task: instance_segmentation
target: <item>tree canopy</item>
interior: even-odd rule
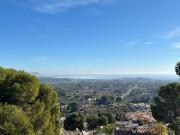
[[[151,106],[152,113],[155,119],[161,122],[163,122],[169,124],[169,127],[176,131],[176,126],[178,122],[177,119],[180,115],[180,83],[172,83],[170,84],[169,84],[160,88],[159,92],[157,97],[154,98],[154,101],[152,105]]]
[[[178,62],[175,67],[175,70],[176,74],[180,76],[180,62]]]
[[[106,116],[108,119],[108,123],[111,124],[115,122],[116,121],[114,116],[110,113],[105,113],[104,116]]]
[[[60,126],[59,122],[60,116],[60,107],[58,101],[57,95],[53,88],[49,86],[44,84],[40,84],[40,83],[36,77],[23,71],[19,71],[11,69],[0,68],[0,128],[4,133],[2,134],[9,135],[60,135]]]
[[[84,116],[82,114],[78,113],[71,113],[73,114],[69,114],[66,118],[64,122],[64,129],[69,130],[74,130],[79,129],[80,130],[84,130],[85,126],[84,128],[84,121],[85,123]]]
[[[32,102],[36,99],[39,93],[39,86],[40,86],[39,82],[37,78],[23,71],[17,71],[13,69],[8,69],[0,68],[0,101],[4,103],[6,102],[10,104],[20,105]]]
[[[96,129],[98,126],[98,121],[99,119],[97,115],[91,115],[87,117],[87,118],[88,129]]]
[[[69,102],[67,109],[70,113],[77,112],[79,111],[79,107],[78,103],[74,102],[70,103]]]
[[[115,99],[111,96],[109,96],[103,95],[101,98],[97,99],[96,104],[99,105],[107,105],[111,104],[114,100]]]

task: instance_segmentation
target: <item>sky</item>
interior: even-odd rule
[[[70,74],[174,74],[174,67],[176,62],[180,61],[180,0],[0,0],[0,66],[8,68],[15,68],[19,70],[24,70],[30,72],[36,72],[39,74],[49,76],[56,76]]]

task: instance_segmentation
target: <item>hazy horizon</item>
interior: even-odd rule
[[[74,74],[54,75],[54,76],[38,74],[36,73],[37,74],[32,73],[32,74],[37,76],[38,77],[46,77],[55,78],[64,79],[62,78],[69,79],[111,79],[109,80],[114,79],[118,79],[133,78],[131,79],[136,78],[144,78],[148,79],[163,80],[177,80],[180,78],[177,75],[173,74]]]

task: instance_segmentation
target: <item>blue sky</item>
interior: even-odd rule
[[[174,67],[176,62],[180,60],[180,0],[0,0],[0,65],[4,67],[8,67],[25,70],[29,72],[37,72],[47,76],[66,74],[174,74]]]

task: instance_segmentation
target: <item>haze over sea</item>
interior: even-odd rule
[[[86,75],[75,74],[77,75],[73,74],[68,74],[70,75],[61,75],[55,78],[63,78],[78,79],[122,79],[137,78],[137,79],[140,78],[138,79],[144,78],[148,79],[163,80],[172,80],[177,81],[178,79],[179,78],[175,75],[161,74],[128,74],[130,75],[126,74],[116,74],[102,75],[98,74],[100,75],[97,74],[91,75],[86,74]]]

